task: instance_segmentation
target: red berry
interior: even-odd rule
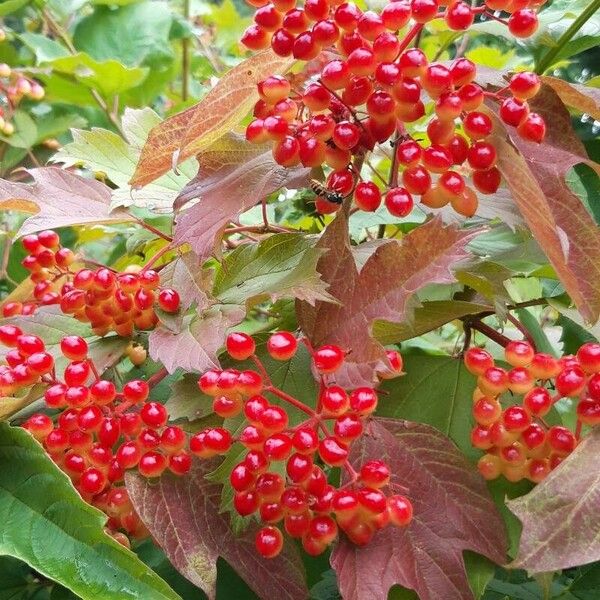
[[[326,464],[333,466],[340,466],[344,464],[348,456],[348,447],[333,437],[325,437],[319,444],[319,455]]]
[[[581,368],[574,366],[576,367],[568,367],[564,369],[556,376],[555,383],[557,391],[561,396],[568,397],[574,397],[578,396],[585,386],[585,373]]]
[[[531,423],[531,418],[528,413],[523,407],[517,406],[510,406],[504,411],[503,418],[503,424],[507,431],[512,432],[524,432]]]
[[[546,125],[544,120],[538,113],[529,113],[520,123],[517,128],[519,135],[526,140],[538,143],[542,142],[545,136],[546,130]]]
[[[402,218],[407,216],[412,211],[414,204],[412,196],[405,188],[397,187],[398,188],[393,188],[388,191],[385,197],[385,205],[389,212],[394,216]]]
[[[315,350],[313,357],[315,367],[320,373],[324,374],[333,373],[339,369],[342,365],[344,360],[344,353],[342,349],[335,345],[324,345]]]
[[[354,390],[350,395],[350,406],[352,410],[356,415],[363,416],[370,414],[374,411],[377,405],[378,399],[376,391],[374,389],[366,387],[362,387]]]
[[[82,491],[88,494],[95,495],[103,491],[108,482],[106,476],[99,470],[93,467],[87,469],[82,473],[79,481],[79,485]]]
[[[87,357],[88,349],[87,342],[82,337],[76,336],[67,336],[62,339],[60,345],[62,354],[70,360],[77,361],[82,361]]]
[[[366,485],[372,488],[379,488],[387,485],[390,479],[390,470],[387,464],[380,460],[372,460],[367,462],[361,467],[360,474],[361,481]]]
[[[545,388],[539,387],[535,387],[526,394],[523,400],[524,407],[533,415],[543,417],[548,413],[553,403],[551,395]]]
[[[488,352],[483,349],[476,347],[470,347],[465,354],[464,359],[466,368],[474,375],[483,375],[487,369],[494,366],[494,359]]]
[[[393,495],[388,498],[387,503],[388,510],[390,517],[390,522],[397,527],[402,527],[407,525],[411,522],[413,514],[413,508],[409,499],[401,495]]]
[[[283,536],[281,532],[278,528],[271,526],[267,526],[259,530],[256,535],[255,542],[256,549],[260,555],[266,558],[274,558],[281,552],[283,545]]]
[[[259,508],[259,498],[255,491],[243,491],[235,494],[234,497],[234,509],[242,516],[248,516],[254,513]]]
[[[157,429],[163,427],[166,423],[168,419],[168,413],[166,408],[161,404],[157,402],[147,402],[142,408],[140,415],[143,422],[150,427],[156,428]]]
[[[240,332],[233,332],[228,335],[226,341],[226,347],[227,351],[231,357],[237,360],[245,360],[254,354],[256,346],[254,340],[247,334]]]
[[[145,381],[139,380],[132,380],[123,387],[123,399],[136,403],[144,402],[147,398],[149,394],[149,386]]]
[[[541,86],[541,81],[538,75],[532,72],[519,72],[512,76],[509,86],[510,90],[515,97],[521,100],[529,100],[537,94]]]
[[[587,373],[595,373],[600,372],[600,343],[588,342],[580,347],[577,353],[577,359],[583,370]]]
[[[165,288],[160,291],[158,295],[158,303],[161,309],[166,312],[173,313],[178,311],[180,306],[180,297],[178,292],[170,288]]]
[[[573,433],[567,428],[560,426],[553,426],[548,430],[547,435],[548,442],[553,451],[561,456],[565,456],[571,453],[575,448],[577,441]]]
[[[538,19],[535,11],[527,8],[514,11],[508,20],[508,29],[515,37],[524,38],[531,36],[538,29]]]
[[[373,182],[364,181],[357,184],[354,193],[354,201],[357,207],[365,211],[373,212],[378,208],[381,202],[381,193],[378,187]]]
[[[150,451],[141,456],[138,466],[139,471],[142,476],[150,478],[159,477],[167,467],[167,459],[163,454],[154,451]]]
[[[326,388],[325,389],[322,394],[320,400],[323,411],[329,416],[338,416],[344,414],[348,409],[350,404],[348,396],[344,389],[338,386],[333,385]]]

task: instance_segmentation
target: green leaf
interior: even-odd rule
[[[293,233],[281,233],[272,236],[258,244],[246,244],[239,247],[225,257],[220,270],[216,274],[213,294],[224,303],[233,304],[243,304],[249,301],[259,301],[268,298],[274,301],[285,296],[293,297],[313,304],[317,300],[328,302],[333,300],[326,290],[327,286],[322,280],[316,269],[318,259],[325,252],[315,247],[316,237]]]
[[[162,2],[142,1],[113,10],[104,6],[97,7],[92,14],[79,21],[74,32],[73,41],[76,48],[85,52],[99,61],[113,59],[129,67],[146,66],[161,70],[170,65],[174,58],[174,53],[169,43],[169,35],[172,19],[170,10],[167,4]]]
[[[479,600],[483,595],[489,582],[493,578],[496,566],[488,559],[482,555],[466,551],[464,554],[465,562],[465,566],[470,587],[476,600]]]
[[[14,12],[27,5],[31,0],[5,0],[0,6],[0,17],[3,17],[13,12]]]
[[[97,91],[106,98],[110,98],[136,86],[144,80],[148,73],[148,69],[137,67],[128,67],[115,60],[96,60],[86,53],[80,52],[76,54],[57,58],[44,62],[44,65],[50,66],[55,72],[72,77],[80,84]]]
[[[494,309],[489,305],[460,301],[429,301],[416,308],[406,321],[398,323],[383,321],[375,321],[373,328],[373,335],[383,345],[397,343],[420,336],[449,322],[464,316]]]
[[[32,583],[31,571],[26,564],[12,557],[2,556],[0,559],[0,600],[12,600],[30,598],[28,591]]]
[[[18,148],[28,149],[35,144],[37,137],[37,128],[32,118],[25,112],[21,110],[17,110],[13,118],[15,129],[14,135],[6,136],[0,135],[0,141],[5,142],[11,146]]]
[[[171,171],[139,190],[132,190],[128,183],[135,170],[141,150],[150,130],[162,120],[150,107],[140,110],[126,109],[122,118],[122,126],[126,140],[114,132],[105,129],[77,130],[72,131],[73,141],[62,148],[50,159],[68,167],[82,163],[91,170],[103,172],[117,187],[112,193],[112,207],[133,205],[154,210],[162,210],[171,209],[173,202],[187,181],[193,177],[197,170],[197,163],[194,158],[185,162],[178,168],[180,176]]]
[[[167,584],[149,569],[133,554],[104,533],[105,516],[80,498],[68,478],[47,456],[42,448],[25,430],[0,423],[0,519],[3,524],[0,534],[0,554],[12,556],[26,562],[43,575],[60,583],[85,599],[120,600],[146,598],[161,600],[176,600],[180,597],[169,588]]]
[[[68,50],[58,42],[44,35],[30,32],[24,32],[19,37],[21,40],[34,54],[38,64],[51,61],[62,57],[69,56]]]
[[[597,223],[600,224],[600,206],[596,199],[600,197],[600,176],[590,166],[583,164],[579,164],[572,168],[566,175],[566,181],[571,189],[582,201]]]
[[[438,429],[452,439],[469,458],[476,459],[481,454],[470,445],[472,395],[475,383],[474,378],[466,369],[460,359],[444,356],[405,355],[404,360],[404,368],[406,375],[384,382],[382,388],[387,394],[380,394],[377,415],[429,424]]]

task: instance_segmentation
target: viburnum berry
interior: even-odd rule
[[[281,532],[278,528],[271,526],[267,526],[259,530],[256,535],[255,543],[258,553],[265,558],[273,558],[279,554],[283,547],[283,536]]]
[[[315,367],[319,372],[324,374],[333,373],[341,367],[343,363],[345,355],[342,349],[335,345],[325,345],[316,349],[313,355],[313,359]]]

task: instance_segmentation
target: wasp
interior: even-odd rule
[[[324,198],[328,201],[332,203],[339,204],[343,204],[344,196],[338,192],[335,191],[328,188],[321,182],[317,180],[313,179],[310,182],[310,188],[316,195]]]

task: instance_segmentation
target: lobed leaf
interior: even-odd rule
[[[183,161],[206,150],[227,132],[232,130],[249,111],[258,98],[256,84],[269,75],[284,71],[292,64],[293,59],[278,57],[269,49],[255,54],[235,67],[224,76],[220,80],[199,103],[167,119],[152,129],[143,150],[136,170],[130,182],[132,186],[142,186],[150,183]]]
[[[195,303],[196,305],[196,310],[202,310],[209,306],[211,302],[211,292],[213,281],[212,271],[203,270],[196,256],[192,253],[188,252],[166,265],[161,271],[161,285],[174,288],[178,291],[181,301],[181,310],[186,310]]]
[[[302,187],[308,183],[309,169],[299,167],[290,169],[283,168],[274,161],[270,148],[263,145],[252,145],[245,142],[242,136],[231,134],[219,140],[198,156],[199,174],[182,191],[175,204],[176,208],[180,208],[192,199],[200,200],[176,218],[175,243],[189,243],[201,260],[205,260],[214,252],[219,253],[218,247],[221,233],[228,223],[281,187]]]
[[[184,317],[182,331],[172,332],[162,323],[149,334],[149,353],[152,359],[161,363],[171,373],[180,368],[189,371],[203,372],[212,368],[218,368],[217,353],[223,345],[227,329],[237,324],[243,320],[245,312],[240,306],[224,306],[214,305],[197,316]]]
[[[598,456],[600,452],[600,430],[595,429],[583,440],[572,454],[540,484],[525,496],[509,501],[507,506],[519,518],[523,526],[518,554],[511,566],[537,573],[564,569],[600,560],[600,518],[598,514],[598,504],[600,500],[600,474],[597,467]]]
[[[360,271],[357,269],[348,238],[347,217],[341,212],[323,234],[318,246],[330,250],[317,263],[322,278],[329,286],[329,292],[340,304],[318,302],[313,306],[299,300],[297,307],[299,324],[314,346],[331,342],[351,351],[342,369],[336,373],[336,381],[345,388],[373,383],[374,372],[387,369],[383,346],[371,335],[374,320],[401,322],[407,320],[410,308],[409,303],[418,290],[432,283],[451,283],[455,281],[451,269],[459,261],[467,256],[466,245],[477,232],[460,230],[455,226],[445,226],[438,217],[413,230],[399,242],[393,241],[377,246]]]
[[[254,546],[254,537],[259,527],[253,523],[242,537],[236,538],[230,528],[228,516],[218,512],[221,502],[221,486],[209,482],[204,478],[217,464],[213,461],[196,461],[189,474],[181,478],[163,476],[155,485],[140,476],[128,474],[126,479],[127,487],[136,510],[169,559],[179,572],[204,591],[211,600],[216,596],[217,557],[223,557],[257,594],[260,598],[276,598],[280,600],[304,600],[308,594],[304,578],[304,570],[296,547],[288,542],[277,558],[267,561],[259,556]]]
[[[122,127],[125,138],[109,130],[98,128],[87,130],[72,130],[73,141],[62,147],[51,159],[54,163],[61,163],[66,167],[83,164],[90,169],[104,173],[117,187],[112,192],[111,208],[133,205],[154,210],[171,210],[174,201],[187,181],[192,177],[198,164],[194,158],[180,165],[179,174],[168,172],[141,190],[132,189],[128,182],[134,171],[144,144],[151,129],[162,121],[151,108],[137,109],[126,108],[122,117]]]
[[[18,233],[21,236],[46,229],[76,225],[90,225],[123,222],[131,220],[130,216],[123,212],[110,212],[110,188],[97,181],[83,178],[55,167],[42,167],[27,171],[34,178],[34,183],[17,183],[0,179],[0,208],[8,210],[21,210],[35,214],[25,220]]]
[[[426,425],[388,419],[373,419],[369,433],[354,445],[350,459],[356,466],[369,458],[382,459],[389,463],[393,475],[390,487],[393,492],[407,494],[414,506],[414,520],[408,527],[401,529],[389,527],[379,532],[368,545],[359,548],[343,538],[332,553],[331,563],[337,574],[343,600],[385,600],[391,587],[398,584],[415,591],[421,600],[466,600],[474,598],[465,571],[463,551],[471,550],[500,563],[505,560],[506,538],[502,521],[482,479],[465,458],[444,435]]]
[[[224,258],[221,269],[217,272],[213,293],[224,303],[242,305],[250,300],[257,301],[266,297],[274,301],[283,297],[297,298],[313,305],[317,300],[325,302],[335,301],[327,292],[327,284],[323,282],[317,270],[318,261],[325,251],[315,247],[316,238],[298,233],[282,233],[273,235],[257,244],[249,244],[240,246]]]
[[[24,561],[41,574],[64,585],[85,600],[101,598],[105,600],[121,600],[145,598],[160,600],[179,600],[179,596],[157,575],[128,550],[103,532],[106,516],[82,500],[65,474],[48,458],[43,449],[25,430],[0,423],[0,518],[3,524],[0,530],[0,555],[8,555]]]
[[[415,354],[403,356],[405,375],[384,382],[381,388],[386,393],[379,396],[377,416],[408,420],[431,425],[451,439],[466,456],[477,459],[481,453],[472,447],[470,441],[470,434],[472,427],[472,397],[475,384],[474,378],[466,369],[462,360],[448,356]]]

